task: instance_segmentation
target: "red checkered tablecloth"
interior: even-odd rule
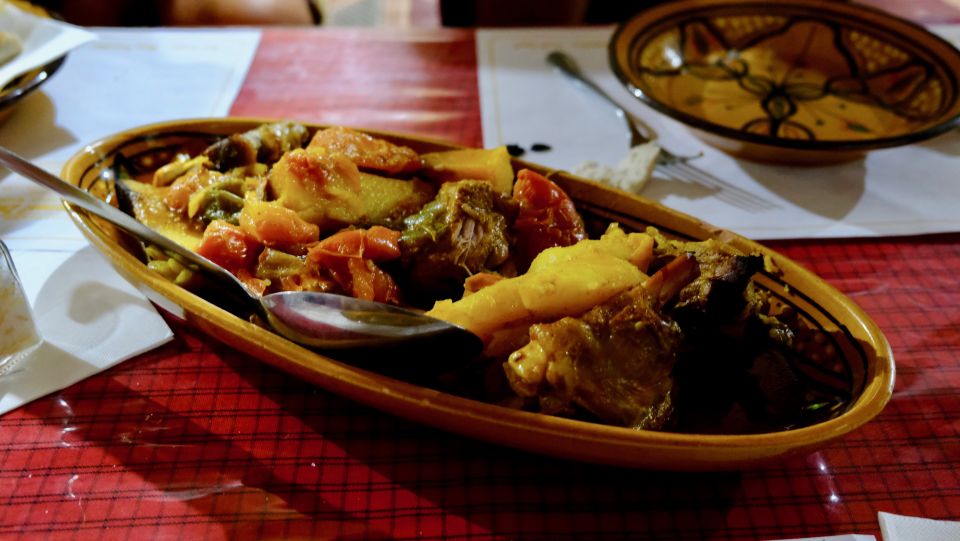
[[[305,383],[171,320],[175,341],[0,418],[0,538],[115,539],[567,539],[750,540],[860,533],[879,535],[877,511],[944,519],[960,517],[960,234],[914,238],[786,241],[767,244],[808,267],[855,300],[877,321],[892,344],[898,369],[895,396],[880,417],[828,448],[767,467],[740,472],[684,474],[642,471],[575,463],[533,455],[448,434],[363,407]],[[317,29],[266,29],[255,60],[231,113],[237,116],[282,117],[410,132],[474,146],[482,144],[473,35],[469,30],[384,31]]]

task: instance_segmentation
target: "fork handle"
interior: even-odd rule
[[[592,91],[610,104],[626,124],[630,133],[631,147],[650,142],[650,138],[643,135],[636,126],[628,113],[608,94],[604,90],[585,75],[572,57],[561,51],[553,51],[546,56],[546,61],[560,70],[563,74]]]

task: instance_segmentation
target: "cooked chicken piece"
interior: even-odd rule
[[[302,147],[308,141],[309,133],[304,125],[293,122],[277,122],[279,123],[264,124],[241,134],[233,134],[213,144],[204,151],[203,155],[210,160],[214,169],[220,171],[226,171],[233,168],[257,163],[272,164],[281,158],[286,152]]]
[[[508,217],[514,210],[509,199],[493,190],[490,184],[484,181],[467,180],[443,184],[433,201],[424,206],[420,212],[405,219],[400,243],[403,254],[403,264],[408,273],[410,285],[416,290],[429,291],[438,298],[459,296],[465,279],[472,274],[495,269],[508,259],[510,243]]]
[[[510,385],[519,396],[538,397],[542,413],[572,413],[576,406],[587,410],[606,422],[642,429],[662,428],[671,411],[672,372],[683,336],[679,326],[661,313],[660,306],[696,276],[696,260],[681,256],[645,282],[592,309],[580,318],[567,317],[555,322],[530,326],[530,343],[512,354],[504,366]]]

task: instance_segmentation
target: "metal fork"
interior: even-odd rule
[[[692,182],[708,188],[714,192],[717,198],[739,208],[749,211],[760,211],[778,208],[775,204],[719,178],[712,174],[687,162],[698,156],[689,157],[677,155],[661,147],[655,168],[656,172],[673,179]],[[631,147],[650,142],[651,138],[644,135],[636,125],[637,121],[601,88],[583,73],[572,57],[562,51],[553,51],[546,56],[547,63],[552,65],[575,82],[592,91],[612,105],[615,111],[624,121],[629,129]]]

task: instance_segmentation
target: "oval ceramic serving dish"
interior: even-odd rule
[[[79,228],[123,276],[141,288],[154,302],[215,338],[330,391],[390,413],[464,435],[548,455],[614,465],[670,470],[712,470],[742,468],[788,455],[819,448],[853,430],[877,415],[891,396],[895,367],[889,346],[877,326],[853,302],[803,268],[760,245],[664,207],[561,172],[551,172],[533,164],[515,161],[515,168],[528,167],[549,175],[569,193],[587,220],[620,222],[625,228],[640,229],[652,224],[669,236],[688,239],[720,238],[746,252],[759,252],[769,257],[782,272],[758,275],[756,282],[771,291],[783,304],[793,306],[811,326],[820,330],[835,354],[829,363],[801,367],[812,379],[841,390],[847,398],[843,408],[831,419],[795,430],[745,435],[716,435],[642,431],[520,411],[440,392],[355,368],[299,346],[223,310],[155,274],[138,258],[139,250],[123,233],[67,204],[67,210]],[[156,168],[181,148],[202,148],[222,135],[242,132],[270,119],[197,119],[149,125],[106,138],[86,146],[64,166],[63,178],[104,197],[110,195],[109,168],[119,155],[127,162]],[[441,142],[368,130],[372,134],[424,152],[456,148]]]
[[[858,158],[867,150],[903,145],[933,137],[955,126],[960,115],[960,90],[956,76],[960,71],[960,53],[949,43],[914,24],[868,6],[825,0],[680,0],[646,9],[619,27],[609,45],[609,59],[614,72],[635,96],[662,113],[688,125],[705,141],[740,158],[783,163],[828,163]]]

